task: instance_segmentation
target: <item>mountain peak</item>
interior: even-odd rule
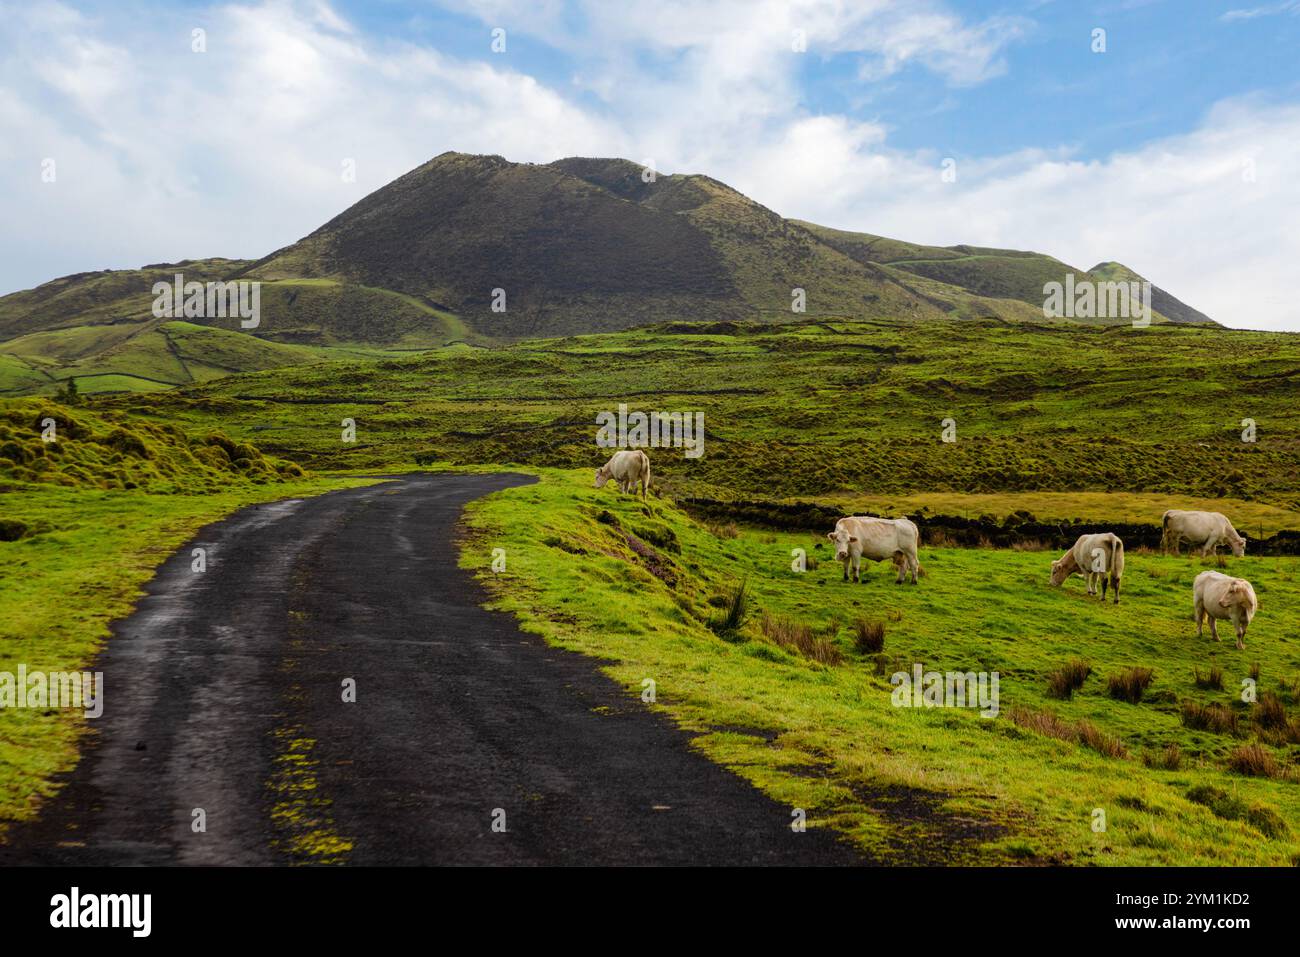
[[[929,247],[785,219],[722,182],[704,174],[663,174],[623,158],[573,156],[542,164],[512,162],[499,155],[446,151],[365,197],[303,239],[237,271],[236,276],[273,281],[322,281],[337,290],[338,308],[326,318],[289,322],[289,331],[267,331],[265,335],[311,335],[367,341],[394,341],[417,331],[391,313],[391,302],[461,324],[481,336],[498,339],[615,330],[668,320],[779,322],[820,316],[860,319],[992,318],[1041,322],[1044,284],[1079,270],[1037,253],[969,246]],[[1210,321],[1166,293],[1152,294],[1158,321]],[[381,294],[394,297],[364,309],[346,298]],[[1120,265],[1102,262],[1093,272],[1119,276]],[[24,327],[39,318],[25,313]]]

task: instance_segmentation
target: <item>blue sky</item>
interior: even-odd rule
[[[787,216],[917,241],[1038,248],[1081,268],[1117,259],[1226,324],[1300,330],[1290,277],[1300,253],[1300,67],[1300,0],[1051,2],[674,0],[609,2],[262,0],[235,2],[0,2],[0,201],[20,227],[0,233],[0,294],[78,271],[205,255],[257,257],[302,236],[369,192],[444,149],[499,153],[510,159],[543,162],[567,155],[619,155],[672,172],[707,172]],[[946,158],[956,160],[957,181],[943,181],[937,173]],[[495,26],[507,31],[504,53],[489,47]],[[1091,50],[1096,28],[1105,29],[1105,53]],[[203,52],[191,49],[195,28],[206,30]],[[355,182],[338,175],[345,160],[356,166]],[[58,171],[52,182],[40,175],[49,159]],[[806,51],[791,49],[796,30],[806,38]]]

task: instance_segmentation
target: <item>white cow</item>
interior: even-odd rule
[[[1171,550],[1177,555],[1180,542],[1185,538],[1192,547],[1200,547],[1202,557],[1210,555],[1221,545],[1229,545],[1235,557],[1244,556],[1246,539],[1238,534],[1227,517],[1219,512],[1167,510],[1163,516],[1162,550],[1166,552]]]
[[[840,518],[833,532],[827,534],[828,539],[835,543],[836,560],[844,563],[844,581],[848,581],[851,566],[853,581],[860,581],[860,562],[863,557],[876,561],[889,559],[897,566],[898,574],[896,582],[901,584],[909,573],[911,583],[915,586],[920,567],[917,555],[918,533],[916,525],[908,519],[887,519],[864,516]]]
[[[1244,635],[1258,608],[1258,602],[1252,586],[1248,581],[1208,570],[1198,574],[1194,581],[1194,605],[1198,638],[1203,636],[1203,621],[1208,614],[1211,634],[1216,641],[1220,641],[1216,627],[1216,620],[1231,620],[1236,632],[1236,648],[1244,650]]]
[[[600,468],[596,471],[595,488],[602,488],[611,478],[616,481],[621,492],[636,494],[637,482],[641,485],[640,495],[644,501],[650,482],[650,468],[649,457],[643,450],[619,450]]]
[[[1122,540],[1111,532],[1081,535],[1073,546],[1059,559],[1052,562],[1050,581],[1053,586],[1060,586],[1073,574],[1078,573],[1086,578],[1088,595],[1096,595],[1099,581],[1101,601],[1105,601],[1107,584],[1112,585],[1115,605],[1119,602],[1120,584],[1124,566],[1124,548]]]

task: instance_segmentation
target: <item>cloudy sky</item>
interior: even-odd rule
[[[1080,268],[1117,259],[1228,326],[1300,330],[1300,298],[1290,286],[1300,266],[1300,0],[1055,0],[828,0],[797,2],[670,0],[538,0],[174,2],[0,2],[0,294],[70,273],[205,256],[257,257],[297,239],[369,192],[444,150],[501,154],[511,160],[545,162],[569,155],[622,156],[670,172],[707,172],[786,216],[928,243],[993,245],[1044,251]],[[955,163],[956,181],[941,176],[946,159]]]

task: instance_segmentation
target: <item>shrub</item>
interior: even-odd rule
[[[1049,697],[1067,700],[1072,698],[1073,693],[1082,686],[1091,672],[1091,666],[1086,662],[1075,658],[1063,666],[1054,670],[1048,674],[1048,692]]]
[[[1184,726],[1194,730],[1202,730],[1224,734],[1236,734],[1238,730],[1237,714],[1218,702],[1205,705],[1186,699],[1181,706],[1181,719]]]
[[[885,640],[885,625],[882,621],[860,618],[855,621],[854,628],[854,646],[859,653],[866,654],[875,654],[883,651]]]
[[[1155,677],[1152,669],[1140,667],[1135,667],[1119,673],[1109,676],[1107,683],[1109,697],[1135,704],[1140,702],[1145,691]]]
[[[827,665],[839,664],[842,660],[842,656],[838,648],[830,640],[818,636],[811,626],[787,618],[764,613],[759,625],[765,636],[781,647],[794,651],[806,658]]]
[[[1102,731],[1087,720],[1081,720],[1078,724],[1079,743],[1107,757],[1118,758],[1124,758],[1127,754],[1126,748],[1119,738]]]
[[[1248,805],[1240,799],[1219,788],[1209,785],[1199,785],[1189,790],[1186,795],[1189,801],[1206,806],[1215,816],[1229,820],[1243,820],[1260,831],[1267,837],[1274,838],[1286,836],[1289,830],[1284,820],[1272,809],[1263,805]]]
[[[1102,731],[1086,719],[1074,724],[1046,710],[1036,710],[1018,706],[1011,709],[1010,716],[1013,722],[1019,726],[1044,735],[1083,745],[1106,757],[1123,758],[1128,754],[1121,740]]]
[[[1210,667],[1207,675],[1203,677],[1198,668],[1194,670],[1194,680],[1197,687],[1202,689],[1211,690],[1223,690],[1223,671],[1219,666],[1215,665]]]
[[[1271,778],[1280,776],[1281,770],[1272,753],[1259,744],[1241,745],[1229,753],[1227,759],[1227,767],[1236,773],[1247,776]]]
[[[1147,767],[1157,769],[1175,771],[1180,769],[1182,765],[1182,753],[1180,747],[1176,744],[1171,744],[1157,751],[1143,753],[1143,762]]]
[[[1252,721],[1261,728],[1274,729],[1283,729],[1288,727],[1289,721],[1285,707],[1279,697],[1274,692],[1264,691],[1252,707],[1251,712]]]
[[[746,581],[742,581],[729,592],[722,596],[716,604],[723,612],[709,621],[709,626],[718,636],[728,640],[737,640],[740,630],[750,617],[749,595]],[[709,603],[714,604],[712,598]]]

